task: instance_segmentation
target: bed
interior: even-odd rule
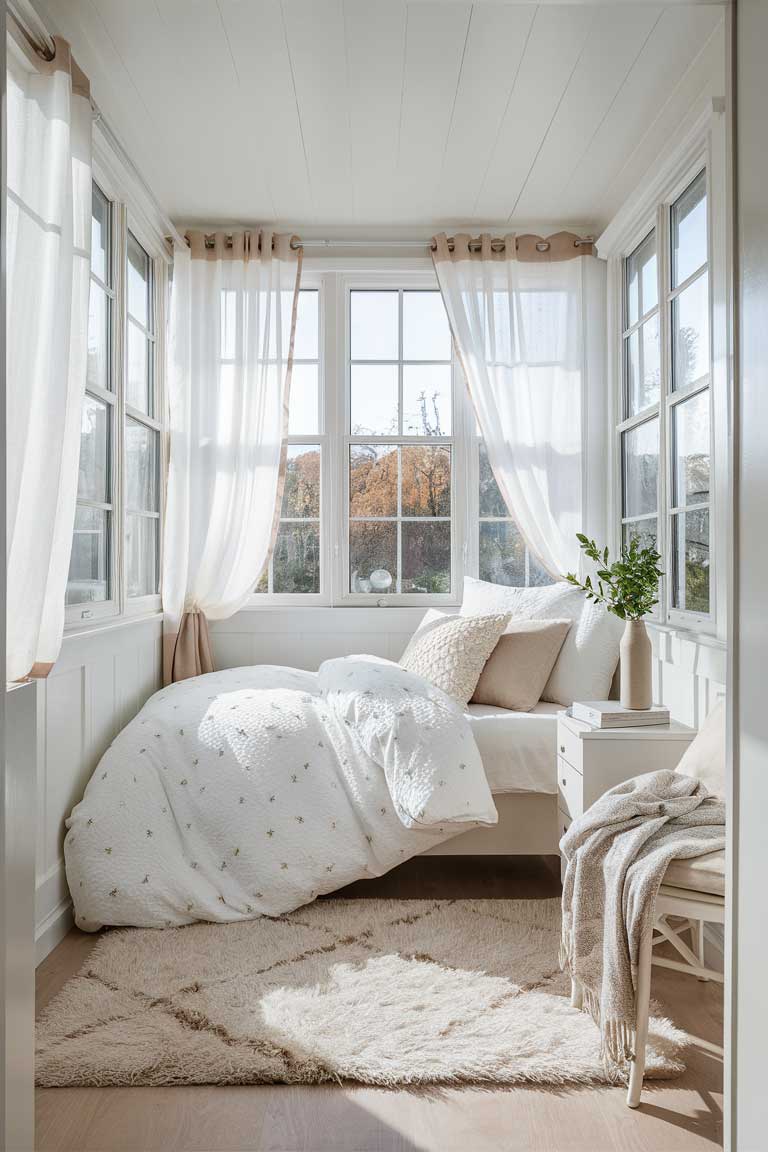
[[[531,712],[515,712],[487,705],[469,704],[465,712],[479,751],[498,814],[498,823],[492,827],[474,828],[430,848],[427,855],[557,855],[559,836],[557,804],[556,749],[557,716],[563,705],[541,701]]]

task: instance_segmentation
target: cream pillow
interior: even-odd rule
[[[405,669],[423,677],[442,690],[463,706],[469,701],[484,667],[510,619],[509,613],[468,617],[450,616],[434,611],[428,612],[400,660],[400,665]]]
[[[676,768],[677,772],[700,780],[712,794],[723,800],[725,799],[726,727],[726,715],[725,700],[720,700],[706,717],[703,725],[684,753]]]
[[[588,600],[581,592],[565,582],[527,588],[503,586],[465,577],[461,616],[507,612],[514,618],[537,619],[571,619],[573,623],[541,695],[542,700],[568,706],[575,700],[608,699],[618,659],[623,623],[600,605]]]
[[[537,704],[570,628],[572,620],[530,620],[512,618],[481,673],[472,698],[473,703],[491,705],[521,712],[528,712]]]

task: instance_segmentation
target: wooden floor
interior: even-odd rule
[[[634,1112],[626,1108],[623,1088],[546,1089],[542,1088],[401,1090],[324,1086],[291,1086],[47,1089],[37,1091],[37,1149],[73,1152],[235,1152],[518,1152],[685,1152],[690,1149],[716,1149],[722,1142],[722,1062],[699,1046],[687,1053],[687,1071],[681,1078],[644,1090],[642,1106]],[[530,898],[557,895],[559,862],[550,858],[515,858],[490,864],[488,858],[420,857],[377,880],[361,882],[336,895],[398,897]],[[653,993],[676,1023],[707,1043],[722,1041],[722,995],[720,987],[665,970],[654,969]],[[84,962],[96,938],[73,930],[37,970],[38,1009],[43,1007]]]

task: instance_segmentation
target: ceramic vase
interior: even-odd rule
[[[644,620],[627,620],[620,646],[620,703],[625,708],[635,710],[650,709],[652,702],[652,646]]]

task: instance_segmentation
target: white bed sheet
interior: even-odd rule
[[[468,704],[466,711],[492,793],[529,792],[552,794],[557,793],[556,750],[557,713],[563,709],[561,704],[539,702],[531,712],[516,712],[488,705]]]

